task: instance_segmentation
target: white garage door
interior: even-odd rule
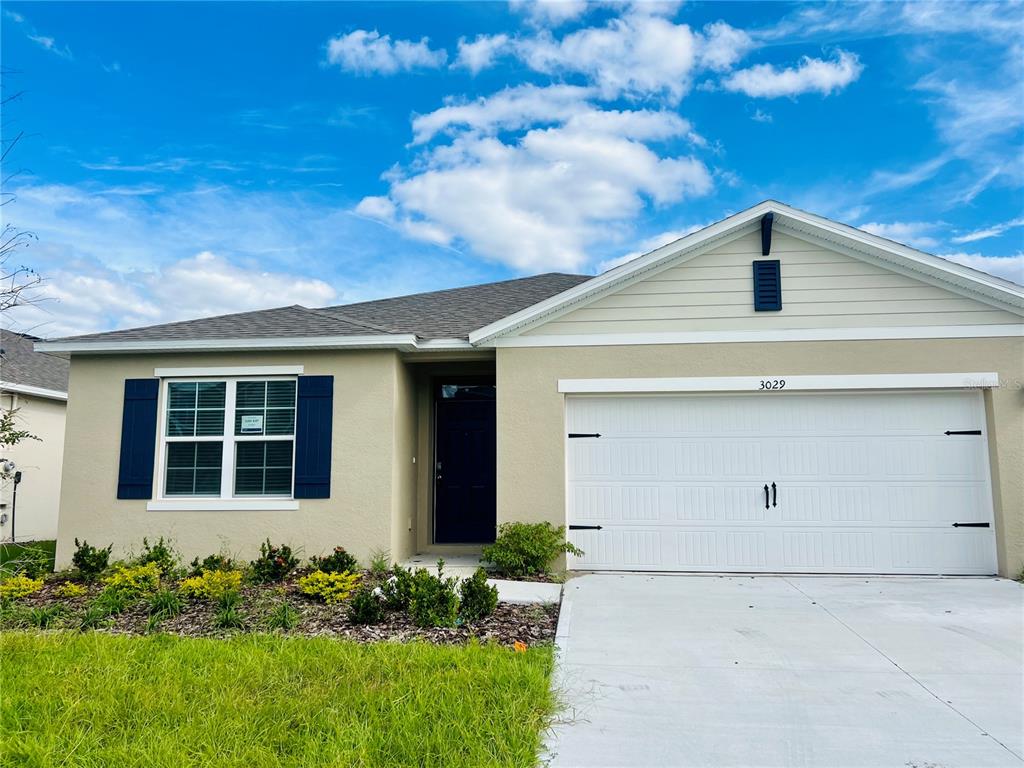
[[[567,397],[567,509],[570,539],[586,553],[569,561],[570,568],[592,570],[993,574],[997,570],[983,403],[980,391],[935,391],[915,393],[573,396]]]

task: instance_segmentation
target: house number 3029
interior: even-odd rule
[[[784,379],[769,379],[767,380],[760,380],[760,390],[780,390],[785,388],[786,383]]]

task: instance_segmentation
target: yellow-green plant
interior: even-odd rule
[[[43,585],[43,579],[33,579],[23,575],[17,575],[0,583],[0,601],[16,600],[34,593],[40,590]]]
[[[106,591],[119,593],[127,598],[136,598],[156,592],[160,584],[160,572],[159,565],[153,561],[142,565],[122,565],[117,567],[112,574],[106,577],[103,582]]]
[[[209,570],[200,575],[183,580],[179,586],[179,593],[186,598],[203,599],[214,601],[219,600],[226,592],[236,592],[240,589],[242,578],[242,572],[237,570],[224,571],[220,570]]]
[[[338,573],[327,573],[317,570],[299,579],[298,586],[301,592],[306,595],[317,598],[328,604],[335,604],[347,598],[351,593],[360,580],[360,575],[348,572]]]
[[[74,582],[68,581],[58,586],[55,590],[56,596],[63,598],[76,598],[85,596],[88,591],[86,587]]]

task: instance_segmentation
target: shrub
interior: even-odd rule
[[[370,561],[370,570],[374,575],[381,576],[387,574],[390,569],[390,553],[386,550],[378,550],[372,553]]]
[[[196,576],[183,580],[179,586],[179,593],[186,598],[201,599],[216,601],[224,594],[228,592],[236,592],[240,589],[242,578],[241,571],[232,571],[212,570]]]
[[[29,624],[40,629],[46,629],[53,625],[63,615],[65,608],[64,604],[56,603],[48,606],[34,608],[29,612],[27,616]]]
[[[364,584],[353,594],[349,604],[348,619],[352,624],[363,625],[379,624],[384,619],[384,601],[375,589],[369,585]]]
[[[435,576],[425,569],[419,569],[413,574],[409,602],[409,614],[415,624],[420,627],[449,627],[457,623],[459,604],[455,579],[443,577],[443,560],[438,560],[438,575]]]
[[[104,592],[114,592],[120,594],[127,600],[131,600],[154,593],[160,586],[160,571],[157,562],[151,562],[144,565],[120,565],[108,576],[103,580]]]
[[[156,564],[161,575],[165,577],[170,575],[177,569],[179,562],[179,557],[176,551],[171,548],[169,541],[162,536],[151,546],[147,539],[143,537],[143,553],[133,561],[136,565]]]
[[[483,548],[482,559],[493,563],[506,575],[512,578],[523,578],[529,576],[548,573],[548,568],[551,562],[562,553],[569,553],[579,556],[584,553],[566,540],[564,526],[554,527],[548,522],[532,524],[515,522],[502,524],[494,544]]]
[[[303,594],[319,599],[329,605],[340,602],[349,596],[360,579],[360,575],[351,573],[326,573],[322,571],[315,571],[298,580],[298,587]]]
[[[87,588],[82,585],[70,581],[66,581],[60,585],[55,589],[56,596],[67,599],[79,598],[85,596],[88,592]]]
[[[487,572],[482,568],[478,568],[471,578],[463,580],[460,586],[461,603],[460,614],[467,621],[475,621],[485,618],[493,613],[498,603],[498,592],[497,588],[487,583]]]
[[[412,591],[413,577],[412,571],[396,564],[392,570],[392,575],[382,586],[382,592],[386,608],[390,610],[404,610],[408,609]]]
[[[265,620],[266,626],[270,629],[279,629],[287,631],[295,628],[298,624],[301,618],[300,612],[288,602],[282,602],[276,606],[267,616]]]
[[[213,623],[215,627],[225,629],[240,628],[244,627],[244,618],[238,608],[242,598],[238,592],[226,591],[217,600],[217,610],[214,616]]]
[[[319,557],[315,556],[310,558],[310,562],[314,569],[328,573],[336,573],[355,572],[359,570],[359,564],[355,557],[350,554],[341,546],[336,546],[332,553],[324,557]]]
[[[168,589],[164,589],[157,592],[150,598],[148,606],[150,617],[170,618],[177,616],[182,612],[182,603],[177,593]]]
[[[194,558],[190,565],[191,569],[190,576],[201,576],[204,572],[211,571],[230,571],[235,570],[235,564],[231,557],[221,554],[213,554],[206,556],[201,562],[198,557]]]
[[[109,614],[103,606],[94,603],[86,609],[79,623],[79,630],[84,631],[107,626],[110,622]]]
[[[20,599],[39,591],[43,585],[43,579],[33,579],[19,574],[8,579],[0,583],[0,601],[4,602],[14,600]]]
[[[105,548],[96,548],[91,546],[85,541],[79,542],[76,537],[75,542],[76,550],[72,558],[73,563],[85,580],[92,581],[107,568],[110,554],[112,550],[112,544]]]
[[[298,564],[298,558],[294,556],[290,547],[285,544],[279,547],[273,546],[268,538],[261,546],[259,557],[251,562],[250,566],[254,580],[259,583],[269,583],[283,580]]]

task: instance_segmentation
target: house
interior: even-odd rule
[[[127,550],[146,536],[170,535],[188,558],[223,549],[249,558],[267,536],[313,555],[340,543],[362,558],[385,549],[397,560],[417,552],[456,552],[494,539],[496,523],[517,521],[562,523],[585,555],[569,558],[568,567],[592,570],[994,574],[1016,574],[1024,561],[1024,287],[773,201],[767,201],[595,277],[555,274],[321,309],[295,306],[38,343],[36,349],[70,356],[71,380],[57,563],[68,564],[74,537]]]
[[[17,541],[54,540],[57,536],[69,364],[66,359],[34,351],[33,346],[39,338],[0,328],[0,412],[14,411],[15,429],[26,431],[38,439],[25,439],[10,447],[0,447],[0,461],[13,461],[15,468],[7,477],[0,477],[0,541]]]

